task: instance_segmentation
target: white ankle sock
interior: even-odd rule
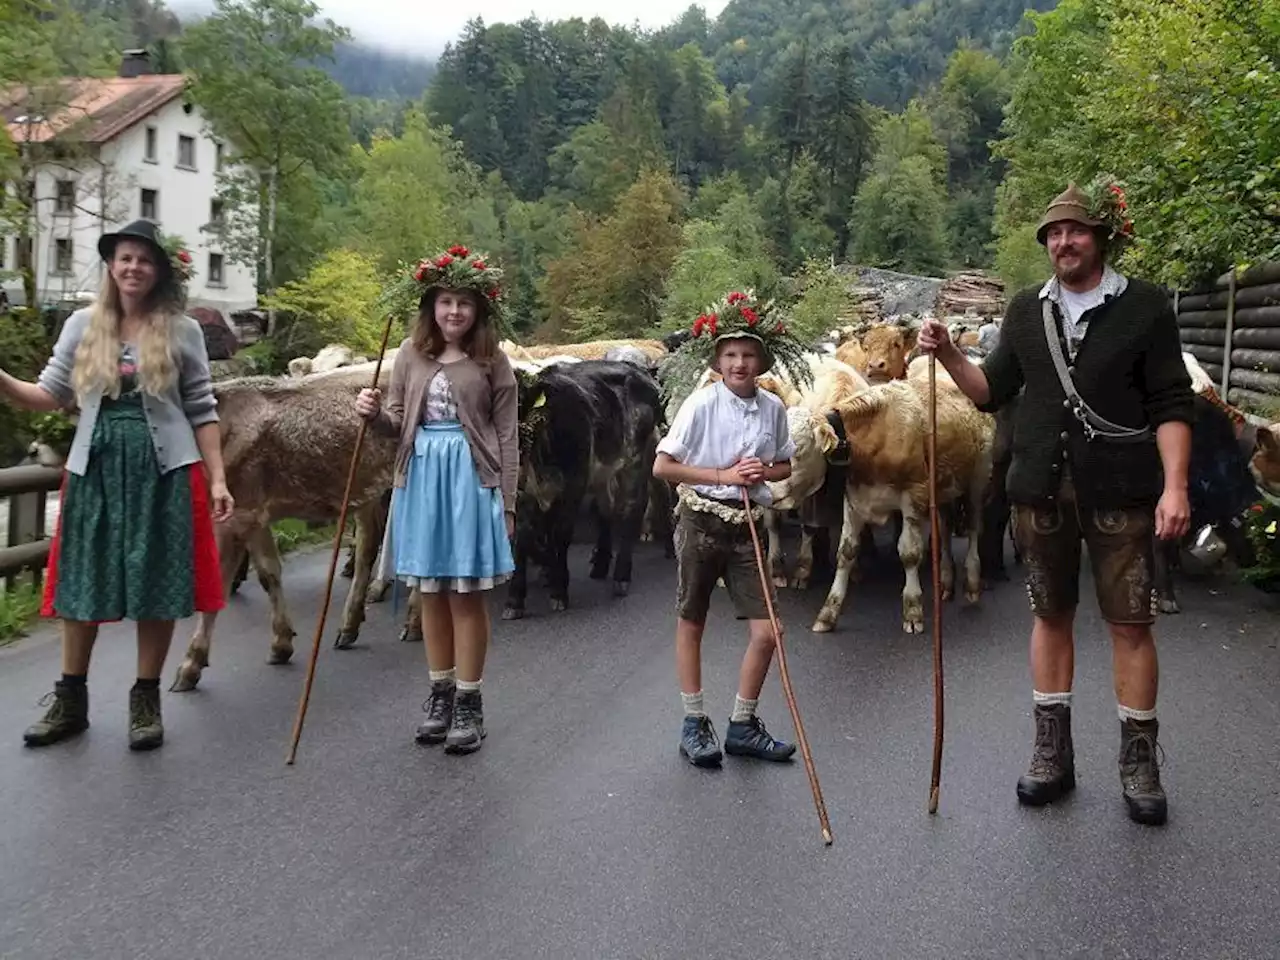
[[[682,692],[681,697],[685,714],[687,716],[706,717],[703,702],[703,692],[700,690],[696,693],[691,694]]]
[[[433,670],[429,670],[429,676],[432,683],[443,681],[456,682],[456,668],[450,668],[447,670],[439,671]]]
[[[471,681],[457,680],[456,686],[459,693],[478,692],[480,691],[482,680]]]
[[[1037,690],[1033,690],[1033,700],[1036,705],[1062,705],[1071,706],[1072,692],[1070,691],[1051,693],[1045,693]]]
[[[1118,705],[1118,712],[1120,720],[1149,721],[1156,719],[1156,709],[1144,710],[1138,710],[1120,705]]]
[[[730,718],[731,722],[744,722],[749,720],[754,716],[756,708],[758,704],[758,700],[746,700],[735,694],[735,704]]]

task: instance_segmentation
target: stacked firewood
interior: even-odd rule
[[[943,317],[973,315],[980,317],[1000,317],[1005,309],[1003,284],[1000,279],[978,272],[965,272],[956,275],[945,281],[939,289],[935,310],[936,314]]]

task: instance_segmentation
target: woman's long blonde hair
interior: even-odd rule
[[[77,397],[82,399],[90,390],[100,386],[111,399],[118,398],[120,390],[119,359],[119,334],[122,314],[119,292],[108,265],[98,295],[92,307],[89,324],[76,350],[72,374],[72,383]],[[180,311],[165,279],[161,277],[147,300],[148,314],[138,342],[138,383],[145,392],[155,396],[167,390],[176,375],[176,366],[172,352],[172,330],[174,317]]]

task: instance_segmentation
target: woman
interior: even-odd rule
[[[432,688],[416,739],[427,744],[444,742],[446,753],[470,753],[479,749],[485,734],[480,687],[491,628],[484,593],[511,577],[518,460],[516,379],[511,365],[499,348],[494,327],[500,303],[500,271],[464,247],[452,247],[448,252],[419,264],[412,276],[419,295],[417,324],[396,355],[385,408],[379,390],[362,390],[355,408],[379,432],[399,438],[389,545],[395,574],[421,593],[422,626]]]
[[[150,750],[163,744],[159,681],[177,619],[222,608],[224,600],[211,521],[229,518],[234,504],[226,485],[207,352],[200,324],[181,313],[181,289],[154,224],[140,220],[99,240],[99,253],[108,266],[97,301],[67,318],[50,360],[36,383],[23,382],[0,370],[0,396],[35,412],[79,409],[79,420],[67,460],[57,530],[50,552],[41,614],[63,619],[63,678],[55,684],[50,710],[24,733],[27,746],[46,746],[79,734],[89,726],[87,675],[99,623],[136,620],[139,671],[129,699],[129,748]]]

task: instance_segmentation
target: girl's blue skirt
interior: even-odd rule
[[[488,590],[510,579],[515,567],[507,533],[500,490],[481,486],[468,441],[458,420],[425,422],[416,433],[413,453],[408,465],[405,487],[394,492],[384,552],[391,551],[396,577],[427,594],[448,591],[463,593]]]

